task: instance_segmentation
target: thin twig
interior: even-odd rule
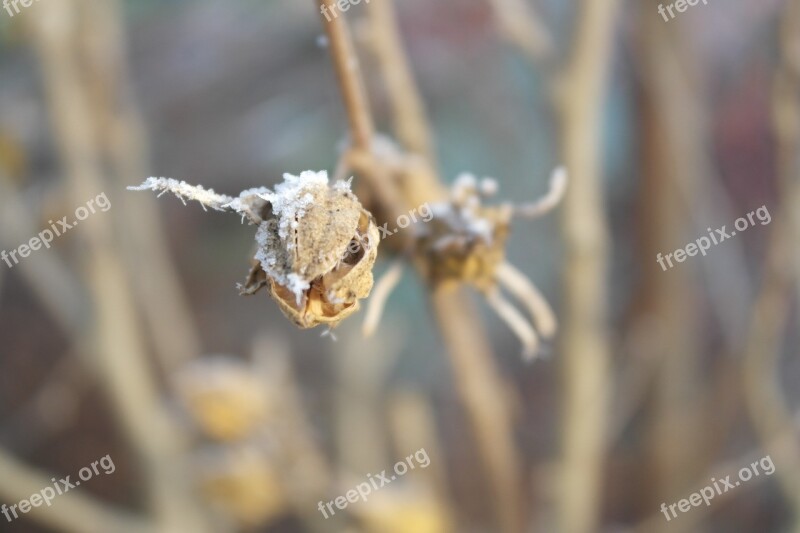
[[[324,14],[320,14],[328,39],[334,65],[347,113],[351,131],[353,145],[357,148],[370,151],[374,128],[366,91],[360,72],[359,60],[355,51],[350,33],[343,15],[337,16],[328,21]],[[336,0],[323,0],[323,5],[328,7],[331,12],[335,11]]]
[[[682,242],[693,232],[688,214],[695,206],[690,200],[706,179],[698,154],[707,140],[704,129],[692,130],[697,146],[687,146],[685,124],[693,119],[686,110],[696,98],[687,72],[692,72],[691,56],[672,52],[681,47],[679,27],[666,26],[646,9],[640,9],[641,41],[637,47],[641,52],[640,63],[647,83],[643,84],[639,98],[642,121],[642,150],[641,162],[644,179],[640,190],[641,256],[653,258],[660,252]],[[642,355],[653,363],[656,374],[652,389],[654,419],[650,425],[651,457],[657,491],[652,500],[669,499],[680,493],[692,480],[705,459],[709,440],[701,438],[706,412],[703,408],[701,372],[696,290],[692,288],[691,272],[685,268],[666,273],[652,260],[647,260],[637,303],[638,316],[645,316],[645,327],[655,331],[649,343],[642,345]],[[662,526],[683,532],[693,530],[679,522]]]
[[[55,254],[40,254],[35,259],[31,258],[14,266],[14,271],[19,273],[53,318],[76,343],[86,335],[88,325],[85,312],[88,308],[88,297],[85,289],[76,278],[70,267]],[[0,173],[0,243],[11,248],[27,241],[41,230],[36,224],[32,211],[4,173]],[[6,268],[5,263],[0,263],[0,267]]]
[[[604,215],[601,173],[601,121],[613,42],[613,32],[619,0],[584,0],[580,4],[574,49],[563,75],[564,84],[559,107],[562,130],[563,161],[569,172],[571,183],[566,193],[562,216],[562,230],[566,248],[565,262],[562,342],[564,366],[564,423],[560,498],[558,512],[559,530],[565,533],[587,533],[599,529],[602,473],[606,453],[610,383],[610,347],[607,327],[608,297],[606,293],[608,258],[608,225]]]
[[[481,456],[486,465],[489,478],[489,490],[493,496],[500,532],[522,532],[522,510],[520,499],[521,467],[513,437],[514,433],[507,386],[492,365],[491,351],[487,341],[485,331],[476,315],[475,309],[463,291],[450,292],[444,288],[437,288],[432,296],[435,315],[448,351],[460,396],[464,403],[471,422]]]
[[[151,525],[105,502],[100,502],[83,492],[71,491],[59,495],[52,505],[36,507],[26,516],[54,529],[72,533],[152,533]],[[56,476],[32,468],[22,463],[5,450],[0,449],[0,497],[10,504],[26,499],[53,485],[51,479]]]
[[[202,508],[194,505],[178,458],[183,440],[161,405],[156,383],[147,362],[148,358],[130,285],[109,222],[98,218],[90,218],[81,224],[81,234],[87,245],[84,261],[84,277],[94,305],[94,364],[124,431],[142,461],[148,499],[161,528],[206,531]],[[92,127],[90,105],[80,72],[76,36],[76,13],[81,12],[76,1],[55,0],[38,17],[29,17],[32,38],[43,72],[46,93],[61,155],[72,187],[72,199],[78,205],[105,189],[96,132]]]
[[[800,0],[791,0],[783,17],[780,38],[782,62],[776,75],[773,114],[774,125],[778,146],[779,185],[784,202],[772,223],[772,233],[761,290],[754,307],[746,348],[743,369],[747,404],[752,422],[765,448],[775,455],[774,460],[780,466],[777,470],[780,485],[793,510],[793,530],[800,531],[800,444],[793,438],[791,447],[777,448],[770,446],[771,441],[786,428],[792,426],[792,417],[780,380],[780,356],[783,352],[783,341],[788,323],[794,285],[799,283],[797,257],[794,248],[800,237],[800,223],[796,213],[800,205],[800,163],[797,156],[800,145],[800,70],[797,65],[800,43]]]
[[[139,183],[147,175],[146,168],[149,157],[145,128],[132,91],[125,47],[126,39],[120,0],[110,0],[105,2],[80,4],[80,15],[91,30],[83,33],[80,38],[85,65],[84,74],[93,102],[91,109],[101,130],[98,139],[110,162],[110,183],[125,186]],[[199,336],[186,295],[181,287],[181,277],[170,255],[161,215],[158,210],[155,199],[148,195],[119,195],[114,207],[124,221],[119,229],[128,244],[122,248],[126,266],[136,286],[135,295],[151,332],[158,359],[167,374],[171,374],[176,366],[198,355],[200,348]]]
[[[761,447],[754,449],[734,458],[708,468],[704,475],[699,475],[687,490],[696,490],[708,484],[711,479],[724,479],[728,475],[765,457],[765,449],[776,455],[782,456],[788,453],[796,446],[797,433],[800,432],[800,412],[792,424]],[[686,531],[697,531],[701,523],[717,510],[725,508],[722,504],[733,498],[745,496],[746,492],[740,489],[754,490],[760,483],[767,482],[772,475],[758,475],[744,483],[734,491],[726,491],[716,496],[713,501],[715,505],[702,506],[692,509],[691,513],[680,515],[681,527]],[[657,511],[629,529],[621,529],[633,533],[649,533],[662,530],[669,532],[675,524],[668,524],[663,512]],[[780,463],[770,455],[777,472],[780,468]]]
[[[511,44],[528,56],[530,60],[537,64],[546,65],[552,58],[554,48],[552,38],[532,6],[525,0],[490,0],[502,36]]]
[[[402,39],[399,31],[394,3],[390,1],[377,1],[367,4],[367,11],[370,23],[369,40],[381,71],[391,107],[395,133],[398,140],[408,151],[425,157],[432,165],[435,161],[432,137],[423,102],[412,74],[410,65],[402,46]]]

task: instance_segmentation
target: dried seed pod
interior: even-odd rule
[[[307,328],[322,324],[334,326],[359,308],[358,300],[367,297],[373,285],[372,269],[377,257],[378,230],[370,213],[364,209],[350,189],[349,183],[340,182],[329,188],[326,173],[303,172],[299,177],[284,175],[285,181],[275,188],[275,192],[263,196],[272,206],[272,218],[260,224],[256,238],[259,247],[255,257],[259,263],[249,277],[260,279],[259,268],[263,271],[270,294],[278,303],[284,314],[300,327]],[[246,287],[247,292],[253,292],[252,287]]]
[[[506,245],[513,217],[535,218],[548,212],[557,206],[564,194],[567,183],[566,169],[557,168],[551,177],[549,192],[536,202],[517,206],[507,203],[494,206],[483,205],[483,200],[496,194],[499,186],[490,177],[479,181],[472,174],[462,174],[454,182],[447,201],[431,205],[433,216],[417,237],[415,250],[419,269],[431,285],[468,284],[483,292],[488,304],[522,341],[525,356],[532,357],[538,351],[539,337],[534,325],[545,338],[555,335],[557,327],[555,316],[544,298],[529,279],[505,261]],[[363,329],[368,333],[374,330],[389,292],[399,281],[399,272],[393,268],[379,283],[377,306],[370,309]],[[521,302],[531,316],[530,321],[502,296],[501,287]]]
[[[425,260],[422,265],[425,276],[434,285],[449,283],[467,283],[485,291],[496,285],[495,274],[498,267],[504,260],[506,241],[510,231],[510,224],[513,211],[508,205],[486,206],[481,204],[481,195],[492,195],[496,185],[493,181],[485,180],[480,185],[471,174],[463,174],[454,181],[449,202],[432,205],[434,216],[419,239],[419,250]]]
[[[262,188],[243,191],[237,199],[174,180],[152,177],[135,190],[171,191],[182,199],[195,200],[212,209],[239,213],[257,226],[255,262],[246,281],[240,288],[242,294],[253,294],[266,286],[284,314],[300,327],[308,328],[323,324],[333,327],[359,308],[359,300],[368,296],[373,284],[372,269],[376,260],[379,232],[371,214],[364,209],[350,188],[350,182],[338,182],[330,186],[326,172],[305,171],[298,176],[284,173],[284,181],[272,190]]]

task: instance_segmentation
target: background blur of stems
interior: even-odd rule
[[[329,22],[317,14],[319,3],[140,2],[49,0],[1,22],[0,54],[0,249],[10,250],[103,191],[114,207],[91,217],[54,244],[9,270],[0,264],[0,503],[14,503],[110,452],[118,468],[9,525],[0,518],[0,530],[97,532],[310,531],[395,532],[800,531],[800,466],[797,350],[800,243],[800,0],[698,7],[665,24],[653,6],[608,0],[551,1],[505,0],[362,2]],[[154,172],[205,184],[227,193],[275,182],[281,171],[326,168],[356,178],[357,192],[383,224],[419,205],[445,198],[448,179],[461,170],[496,174],[502,199],[532,198],[547,185],[535,179],[560,162],[569,169],[570,185],[555,226],[515,227],[509,251],[558,303],[560,333],[551,358],[523,367],[506,327],[484,316],[468,290],[428,290],[410,276],[392,297],[376,338],[362,340],[356,324],[343,324],[336,344],[290,328],[266,298],[239,299],[232,285],[245,273],[252,229],[166,201],[122,191]],[[664,273],[654,259],[764,204],[774,219]],[[316,508],[424,446],[432,462],[326,521]],[[658,509],[770,453],[776,469],[668,523]],[[384,260],[407,251],[402,232],[380,248]],[[309,46],[324,27],[326,50]],[[434,321],[421,318],[426,296]],[[384,131],[400,149],[389,154]]]

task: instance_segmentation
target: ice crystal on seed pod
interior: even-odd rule
[[[349,182],[338,182],[330,186],[326,171],[305,171],[298,176],[283,174],[284,181],[272,189],[258,188],[244,191],[236,198],[218,194],[213,191],[172,179],[151,178],[132,190],[151,190],[163,193],[171,192],[183,200],[194,200],[211,209],[238,213],[257,226],[255,262],[244,285],[240,286],[242,294],[253,294],[266,286],[284,313],[300,327],[311,327],[321,324],[335,325],[358,309],[358,300],[367,297],[373,284],[372,269],[377,255],[378,231],[371,214],[363,208],[351,190]]]

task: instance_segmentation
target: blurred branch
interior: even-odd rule
[[[700,234],[711,224],[735,219],[731,198],[721,178],[719,170],[709,154],[713,152],[710,139],[709,112],[703,97],[702,77],[690,48],[685,46],[684,31],[680,26],[666,26],[649,11],[643,10],[639,19],[648,22],[647,29],[642,30],[641,41],[646,45],[651,40],[659,40],[655,44],[647,46],[647,54],[642,53],[635,56],[638,71],[642,73],[643,88],[657,94],[655,113],[664,130],[664,137],[656,142],[668,139],[672,146],[669,165],[675,167],[670,175],[663,178],[676,186],[680,197],[677,206],[693,221],[693,228]],[[746,309],[740,302],[752,300],[754,293],[746,266],[747,262],[742,240],[732,240],[705,257],[701,264],[704,274],[704,284],[729,350],[738,349],[744,340],[744,325],[748,319]],[[673,247],[676,242],[663,242],[665,248]],[[664,250],[659,247],[653,253]]]
[[[367,94],[361,75],[359,62],[355,52],[351,36],[343,15],[336,16],[329,22],[322,13],[321,15],[322,24],[327,34],[335,70],[341,91],[351,130],[351,137],[354,147],[367,151],[371,150],[374,127]],[[326,6],[331,12],[335,12],[336,0],[323,0],[322,5]]]
[[[336,377],[335,397],[337,422],[336,426],[337,462],[344,471],[359,474],[374,471],[390,461],[386,454],[389,448],[385,433],[376,432],[375,428],[381,426],[385,417],[382,407],[385,399],[382,391],[386,388],[388,375],[398,358],[402,344],[401,335],[394,330],[384,332],[379,339],[364,339],[359,335],[349,336],[337,346],[334,362]]]
[[[775,75],[773,86],[772,112],[774,133],[776,137],[780,193],[785,203],[784,210],[793,238],[790,242],[797,243],[800,236],[800,77],[800,0],[789,0],[783,17],[779,40],[781,62]],[[800,302],[800,250],[795,245],[793,256],[788,259],[794,264],[795,288]]]
[[[778,147],[778,166],[780,197],[784,199],[779,213],[774,217],[761,290],[755,304],[746,344],[743,371],[747,404],[752,422],[766,450],[773,454],[781,487],[793,510],[793,531],[800,531],[800,445],[795,435],[791,446],[784,448],[771,447],[774,438],[793,423],[781,382],[780,360],[792,301],[793,288],[799,283],[796,245],[800,237],[800,218],[797,213],[800,208],[800,163],[797,158],[800,151],[800,86],[800,0],[793,0],[787,4],[787,11],[783,16],[780,36],[781,63],[775,78],[773,118]]]
[[[140,183],[147,175],[148,148],[141,116],[131,91],[125,49],[125,34],[119,0],[111,0],[106,2],[81,4],[80,15],[92,30],[81,35],[81,46],[86,65],[87,90],[91,91],[93,104],[91,108],[101,132],[97,137],[111,164],[112,170],[110,174],[121,187]],[[136,286],[134,294],[143,310],[162,364],[167,372],[200,353],[200,341],[185,294],[181,289],[180,277],[169,255],[162,220],[154,198],[148,195],[126,195],[121,196],[116,207],[122,220],[119,228],[129,244],[121,248],[128,270]]]
[[[32,509],[29,517],[57,530],[76,533],[148,533],[152,532],[148,524],[104,502],[100,502],[82,492],[72,491],[59,495],[55,504]],[[15,503],[27,498],[54,484],[50,481],[54,475],[33,469],[19,461],[5,450],[0,449],[0,496],[6,501]]]
[[[388,403],[389,418],[395,450],[404,450],[408,453],[418,450],[421,444],[431,459],[431,463],[421,474],[427,478],[428,484],[432,486],[438,500],[443,502],[448,500],[447,479],[447,471],[441,439],[436,430],[437,426],[435,413],[432,407],[432,401],[420,392],[412,391],[403,391],[390,395]]]
[[[406,211],[403,199],[398,188],[393,185],[389,170],[378,161],[373,152],[374,142],[374,131],[373,120],[365,87],[361,74],[360,63],[356,54],[348,26],[343,15],[338,16],[329,21],[321,14],[321,20],[327,36],[332,60],[341,92],[350,128],[350,147],[346,150],[337,166],[336,178],[343,178],[352,170],[356,170],[370,183],[370,187],[388,216],[395,218]],[[336,0],[323,0],[323,5],[332,10]]]
[[[23,404],[7,417],[0,429],[0,440],[15,449],[30,449],[55,432],[65,429],[75,422],[80,400],[80,394],[85,392],[88,379],[87,373],[82,365],[76,365],[77,355],[73,350],[58,359],[41,381],[27,396]]]
[[[621,359],[625,361],[620,367],[618,374],[615,378],[616,388],[615,399],[611,410],[614,414],[607,437],[610,448],[620,441],[629,424],[633,421],[651,390],[657,376],[660,364],[659,355],[652,347],[661,346],[664,340],[661,330],[650,316],[635,321],[628,329],[627,334],[621,344]]]
[[[148,358],[131,290],[111,224],[99,218],[91,218],[80,224],[87,248],[83,257],[85,282],[89,288],[94,307],[95,367],[128,439],[144,464],[144,479],[149,502],[162,531],[176,530],[207,531],[202,519],[202,508],[193,504],[187,486],[187,479],[177,459],[182,444],[181,437],[160,404],[157,387],[147,363]],[[76,42],[78,3],[68,0],[52,0],[49,9],[26,19],[31,26],[33,43],[41,65],[46,92],[60,153],[72,186],[72,199],[78,205],[99,194],[107,184],[103,179],[97,132],[93,130],[91,107],[78,64],[80,53]]]
[[[407,58],[402,45],[402,39],[399,31],[394,3],[390,1],[378,1],[367,4],[367,11],[370,23],[369,34],[369,42],[380,67],[391,107],[396,137],[406,150],[425,157],[429,163],[434,164],[435,160],[432,137],[423,102],[416,84]]]
[[[15,265],[15,269],[27,283],[32,291],[56,321],[72,339],[76,344],[85,335],[88,324],[86,319],[88,304],[85,290],[71,272],[71,268],[61,260],[57,253],[41,254]],[[27,242],[41,231],[33,214],[33,209],[27,204],[6,175],[0,170],[0,241],[6,247],[15,248],[21,244]]]
[[[561,220],[565,251],[562,345],[563,353],[563,413],[564,421],[558,514],[559,530],[565,533],[585,533],[596,531],[599,527],[602,477],[609,427],[608,399],[611,388],[607,285],[608,251],[608,227],[603,211],[604,204],[601,175],[601,125],[613,47],[614,23],[617,19],[618,0],[584,0],[580,5],[574,47],[561,79],[563,87],[558,104],[562,133],[563,162],[572,180],[565,197]]]
[[[681,493],[705,462],[709,440],[703,438],[705,385],[702,381],[701,351],[698,345],[699,301],[689,265],[664,272],[655,259],[663,251],[673,249],[691,235],[693,228],[688,215],[693,212],[692,200],[705,179],[697,154],[707,141],[704,129],[693,130],[691,135],[697,146],[687,146],[686,124],[696,118],[687,115],[687,110],[696,99],[697,88],[693,86],[691,54],[675,53],[683,34],[678,26],[668,27],[649,10],[642,8],[639,12],[638,58],[644,80],[640,87],[639,103],[642,145],[640,162],[643,179],[639,194],[640,255],[645,258],[641,286],[637,288],[637,313],[644,316],[656,333],[644,347],[644,353],[657,364],[657,374],[652,390],[652,416],[648,422],[649,465],[654,473],[654,495],[646,501],[652,505]],[[687,527],[683,521],[667,525],[665,521],[655,530],[698,531]]]
[[[502,532],[521,532],[522,509],[521,496],[522,469],[514,438],[513,418],[508,400],[508,387],[493,366],[490,347],[487,340],[486,333],[471,303],[464,292],[449,292],[443,288],[438,288],[431,296],[438,324],[449,354],[457,388],[471,422],[479,450],[489,475],[490,488],[497,515],[497,519]]]
[[[542,66],[552,59],[554,50],[552,38],[534,9],[526,0],[489,0],[502,35],[511,45],[515,46],[533,62]]]
[[[432,305],[450,357],[461,400],[465,406],[478,442],[478,447],[489,477],[497,523],[502,532],[517,533],[521,531],[522,508],[520,498],[521,470],[513,437],[513,423],[510,407],[504,400],[507,389],[492,364],[492,355],[483,329],[471,304],[462,291],[435,290],[432,295]],[[386,216],[395,218],[410,208],[427,201],[436,201],[442,197],[444,189],[437,175],[427,165],[413,166],[402,189],[396,184],[391,166],[374,151],[372,120],[357,60],[344,16],[339,16],[329,21],[322,15],[321,20],[326,32],[353,134],[354,149],[347,155],[348,165],[359,170],[368,181]],[[324,0],[324,4],[331,10],[334,0]]]
[[[704,506],[693,508],[691,513],[681,514],[680,519],[684,530],[693,532],[698,530],[701,523],[717,510],[725,508],[722,504],[736,497],[742,497],[746,494],[745,490],[754,490],[760,483],[767,482],[772,475],[759,475],[748,480],[734,491],[726,491],[714,497],[714,505]],[[710,479],[725,479],[729,474],[737,472],[742,468],[764,458],[764,448],[760,447],[719,464],[715,464],[688,486],[687,491],[698,490],[707,485]],[[800,413],[798,413],[792,425],[788,427],[768,443],[766,448],[782,455],[789,453],[795,447],[796,432],[800,430]],[[649,533],[665,529],[666,522],[663,512],[658,511],[631,528],[622,530],[634,533]],[[777,471],[781,467],[773,459]]]
[[[281,466],[289,483],[287,492],[295,512],[309,532],[325,532],[324,520],[316,510],[316,502],[329,496],[332,480],[330,466],[318,443],[303,403],[300,384],[292,369],[291,352],[279,334],[259,334],[253,342],[252,355],[254,370],[276,401],[275,412],[281,415],[274,433],[278,435],[285,453]]]

